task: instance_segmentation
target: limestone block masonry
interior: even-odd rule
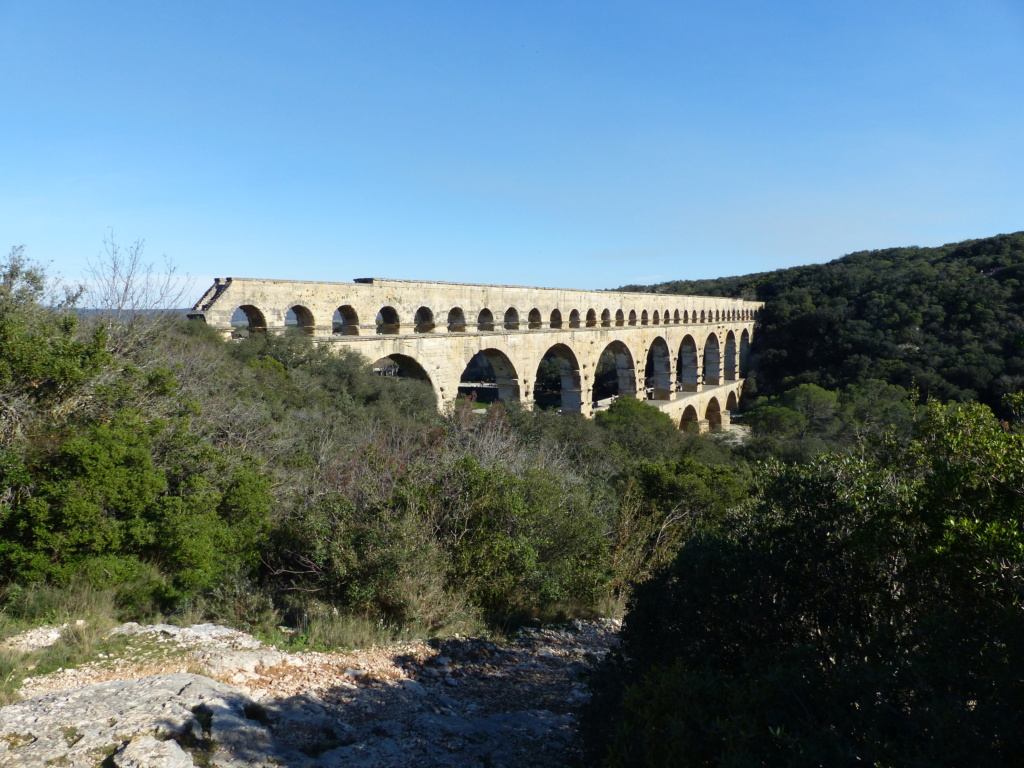
[[[539,365],[549,353],[560,368],[562,410],[579,412],[588,417],[610,401],[594,402],[594,379],[600,358],[607,350],[615,360],[617,386],[613,397],[638,397],[667,412],[681,428],[700,430],[725,428],[742,391],[748,353],[761,303],[731,298],[409,281],[363,277],[352,282],[313,282],[219,277],[188,314],[235,338],[250,333],[279,333],[290,327],[313,336],[318,343],[349,347],[374,362],[388,357],[405,375],[428,380],[442,409],[454,403],[465,368],[473,357],[482,352],[494,370],[499,400],[516,399],[531,408]]]

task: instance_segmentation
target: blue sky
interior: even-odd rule
[[[167,256],[198,281],[197,296],[215,275],[344,281],[363,276],[592,288],[743,273],[829,260],[855,250],[903,245],[930,245],[1024,229],[1024,4],[1020,0],[803,2],[372,2],[80,2],[0,0],[0,250],[18,244],[68,278],[77,278],[110,229],[122,244],[144,237],[149,257]]]

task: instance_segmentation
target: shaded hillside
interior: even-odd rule
[[[1019,390],[1024,382],[1024,231],[933,248],[906,247],[853,253],[828,263],[712,280],[675,281],[652,286],[625,286],[625,290],[743,297],[767,302],[753,352],[758,354],[757,386],[760,394],[775,394],[805,382],[831,389],[873,378],[908,387],[916,385],[922,394],[945,400],[979,400],[997,408],[1004,392]]]

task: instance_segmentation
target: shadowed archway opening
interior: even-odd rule
[[[637,316],[635,310],[630,310],[628,318],[628,326],[636,326],[637,322]]]
[[[658,310],[654,310],[652,320],[652,324],[657,325],[661,325],[661,315]]]
[[[505,311],[503,321],[504,329],[512,331],[519,329],[519,314],[515,307],[510,307]]]
[[[494,319],[493,314],[489,309],[485,308],[479,312],[477,322],[477,329],[482,332],[494,331]]]
[[[563,412],[580,412],[582,403],[579,364],[575,355],[569,347],[563,344],[557,344],[550,348],[543,357],[538,367],[534,388],[534,400],[538,407],[544,409],[556,408]]]
[[[708,422],[708,427],[710,431],[721,431],[722,427],[722,419],[721,408],[717,398],[711,398],[706,406],[705,417]]]
[[[574,309],[570,312],[568,324],[569,328],[580,328],[580,315],[579,311]]]
[[[612,322],[612,318],[611,313],[609,309],[603,309],[601,317],[601,327],[611,327]]]
[[[528,329],[533,330],[540,329],[542,324],[542,317],[539,309],[535,308],[528,313]]]
[[[720,379],[721,371],[721,362],[720,347],[718,339],[715,334],[710,334],[707,339],[704,346],[703,367],[703,383],[706,385],[717,385],[721,383]]]
[[[562,315],[558,309],[554,309],[550,314],[550,318],[549,327],[553,329],[562,329]]]
[[[334,313],[332,319],[332,323],[333,333],[337,335],[358,335],[359,331],[359,323],[358,316],[354,308],[349,305],[344,305],[337,308]]]
[[[466,322],[463,310],[459,307],[455,307],[448,311],[447,322],[448,333],[460,333],[466,331]]]
[[[385,306],[380,309],[375,319],[377,334],[398,334],[400,331],[400,322],[398,313],[392,306]]]
[[[680,430],[696,434],[699,430],[699,416],[694,406],[690,405],[684,409],[679,426]]]
[[[672,380],[671,357],[667,344],[663,338],[659,337],[652,342],[648,352],[645,371],[645,385],[648,399],[659,400],[670,400],[672,391]]]
[[[727,398],[726,410],[733,412],[738,408],[738,400],[737,396],[735,392],[730,392]]]
[[[417,333],[429,333],[435,329],[434,315],[431,309],[422,305],[416,311],[414,319],[414,331]]]
[[[487,349],[473,355],[460,377],[458,392],[459,397],[467,397],[472,395],[477,402],[487,404],[500,400],[505,401],[521,399],[518,375],[512,363],[504,353],[495,349]]]
[[[388,376],[411,379],[431,384],[431,380],[428,373],[413,357],[396,353],[377,360],[372,366],[373,373],[383,376]]]
[[[750,346],[750,335],[748,330],[744,329],[741,333],[739,347],[739,368],[741,378],[747,376],[748,372],[748,362]]]
[[[265,333],[267,328],[266,320],[262,311],[253,305],[242,305],[235,309],[231,317],[232,333],[233,338],[243,338],[255,333]]]
[[[724,348],[724,358],[723,362],[724,372],[724,381],[731,381],[736,379],[737,363],[737,357],[736,340],[734,332],[729,331],[726,337]]]
[[[586,316],[586,327],[590,328],[592,327],[596,327],[598,323],[596,311],[593,309],[588,309]]]
[[[295,331],[307,335],[313,335],[315,331],[315,321],[312,312],[304,306],[296,304],[290,307],[286,313],[285,322],[285,326],[287,330]]]
[[[699,376],[697,346],[692,336],[688,335],[683,338],[680,346],[677,359],[677,377],[678,387],[681,391],[694,392],[698,390]]]
[[[642,326],[647,326],[649,323],[649,315],[646,309],[641,311],[640,322]]]
[[[616,397],[636,397],[636,377],[633,357],[627,346],[622,341],[614,341],[607,345],[600,357],[594,374],[593,401],[595,407],[603,407],[609,405]]]
[[[625,322],[625,315],[621,309],[616,311],[615,318],[615,326],[618,327],[624,326]]]

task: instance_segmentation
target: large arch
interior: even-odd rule
[[[478,402],[487,403],[497,400],[506,401],[520,399],[520,390],[519,379],[515,366],[507,355],[498,349],[488,348],[477,353],[468,361],[460,378],[459,395],[474,394]]]
[[[359,331],[359,324],[358,315],[355,309],[350,305],[342,305],[335,310],[332,320],[333,326],[333,333],[337,335],[358,335]]]
[[[267,323],[264,312],[254,305],[250,304],[242,305],[235,309],[232,315],[231,322],[235,329],[233,333],[236,337],[240,337],[245,334],[260,333],[265,333],[267,329]]]
[[[650,399],[657,400],[670,400],[672,391],[672,379],[671,356],[667,343],[660,335],[652,342],[648,352],[645,371],[645,385]]]
[[[697,391],[700,380],[699,373],[699,363],[696,343],[692,336],[686,335],[681,342],[677,359],[677,380],[680,391],[693,392]]]
[[[708,423],[708,428],[712,431],[722,431],[722,416],[721,407],[716,397],[712,397],[707,403],[704,417]]]
[[[680,421],[679,428],[684,431],[695,433],[699,432],[699,417],[697,411],[693,405],[688,405],[684,410]]]
[[[306,307],[300,304],[292,304],[288,309],[286,313],[285,322],[286,327],[295,328],[299,332],[308,335],[313,335],[315,332],[315,320],[312,312]]]
[[[723,365],[724,369],[724,381],[732,381],[736,379],[737,365],[737,357],[736,340],[734,332],[730,330],[727,334],[724,347]]]
[[[376,332],[379,334],[398,334],[400,331],[400,320],[396,308],[389,306],[384,306],[378,312],[376,318]]]
[[[593,401],[595,405],[610,398],[626,396],[636,397],[636,376],[634,359],[629,349],[623,342],[616,340],[608,344],[602,352],[595,367],[593,387]]]
[[[388,375],[419,380],[425,382],[433,387],[433,382],[424,367],[414,357],[398,353],[394,353],[386,356],[373,363],[373,371],[381,375]]]
[[[540,407],[557,407],[563,412],[580,412],[582,407],[580,366],[575,354],[566,344],[556,344],[548,349],[540,362],[535,379],[534,400]]]
[[[737,395],[735,391],[730,391],[727,398],[726,406],[726,410],[731,412],[735,411],[738,407],[738,400]]]
[[[717,385],[721,383],[721,359],[720,346],[718,338],[713,332],[707,338],[704,345],[703,366],[703,383],[706,385]]]
[[[739,364],[740,378],[745,377],[748,373],[748,363],[750,343],[750,335],[748,329],[743,329],[740,337],[739,350]]]

